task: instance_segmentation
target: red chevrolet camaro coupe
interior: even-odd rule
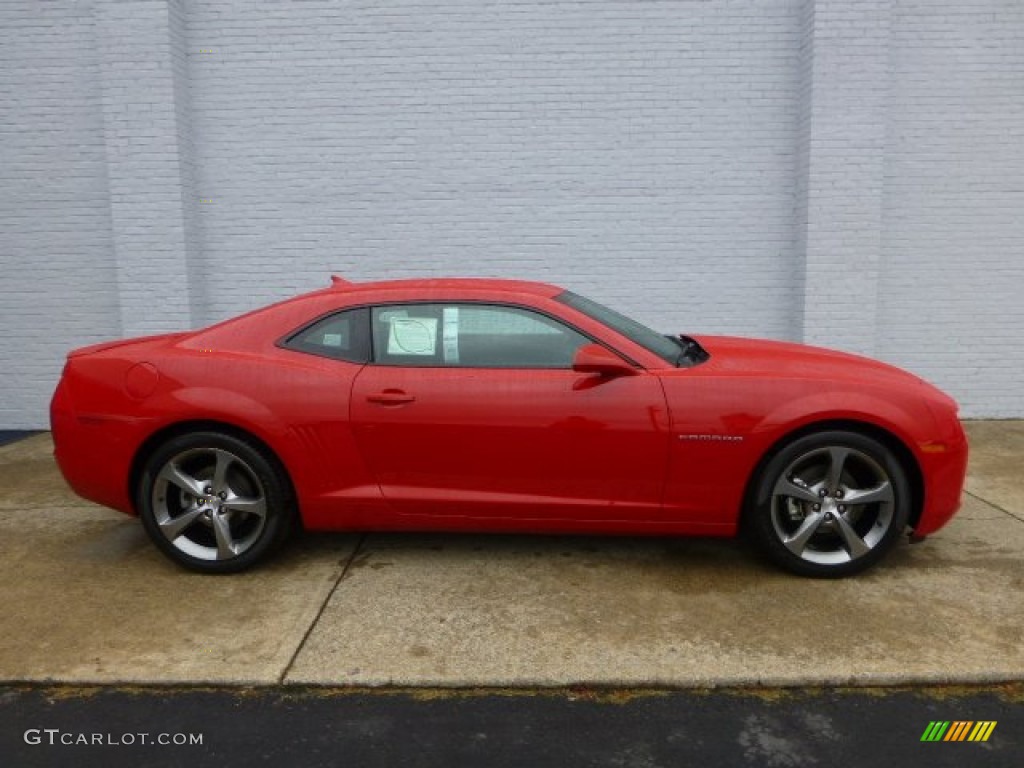
[[[789,343],[721,337],[666,336],[582,296],[548,284],[484,279],[418,280],[355,284],[334,277],[333,285],[198,331],[112,342],[71,351],[50,408],[56,458],[72,489],[86,498],[138,517],[157,546],[178,563],[203,572],[241,571],[272,552],[298,523],[315,530],[428,530],[732,536],[743,530],[774,563],[804,576],[845,576],[877,562],[908,529],[918,539],[943,527],[959,507],[968,450],[954,400],[922,380],[891,366],[852,355]]]

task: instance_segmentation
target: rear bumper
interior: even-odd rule
[[[914,531],[916,536],[925,536],[937,531],[947,524],[961,506],[968,459],[968,445],[966,435],[959,421],[955,420],[947,428],[946,433],[941,440],[919,445],[919,459],[924,479],[924,495],[922,512]]]
[[[131,498],[127,470],[130,466],[141,435],[145,433],[147,420],[97,414],[75,413],[67,385],[62,378],[51,401],[50,416],[56,462],[66,481],[77,494],[88,500],[130,514],[135,514],[134,505]]]

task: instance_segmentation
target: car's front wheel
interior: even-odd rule
[[[144,527],[158,548],[173,560],[190,569],[212,573],[236,572],[247,568],[265,556],[286,538],[292,526],[293,515],[288,483],[276,461],[256,445],[233,436],[216,432],[196,432],[172,438],[150,456],[141,475],[137,491],[137,504]]]
[[[758,477],[747,521],[749,531],[763,552],[778,565],[803,576],[840,577],[860,572],[879,561],[896,542],[908,522],[911,498],[905,471],[892,451],[880,441],[859,433],[844,431],[824,431],[804,436],[786,445],[769,460]]]

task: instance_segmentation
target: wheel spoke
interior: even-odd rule
[[[217,450],[216,453],[216,462],[212,482],[212,488],[215,493],[219,493],[227,491],[226,476],[227,470],[232,462],[232,457],[225,452]]]
[[[892,487],[888,481],[884,481],[879,485],[873,488],[844,490],[843,503],[850,505],[867,504],[879,502],[892,502],[894,499]]]
[[[259,517],[265,517],[266,513],[266,503],[264,499],[259,497],[254,498],[240,497],[230,497],[221,504],[223,510],[231,510],[243,512],[255,515]]]
[[[181,514],[177,516],[158,523],[160,527],[161,531],[168,540],[172,541],[178,538],[191,524],[195,522],[200,515],[203,509],[201,506],[197,505],[186,510]]]
[[[857,533],[842,514],[834,516],[838,530],[843,541],[846,549],[851,558],[857,558],[869,552],[870,548]]]
[[[200,481],[190,475],[186,474],[180,467],[173,463],[168,463],[161,472],[159,477],[176,486],[194,496],[198,497],[204,495],[204,489]]]
[[[217,546],[217,559],[228,559],[235,556],[237,553],[232,536],[228,519],[222,514],[213,514],[212,520]]]
[[[795,554],[801,555],[805,549],[809,540],[819,528],[824,519],[824,514],[820,512],[816,512],[806,516],[797,530],[790,536],[783,539],[783,544],[791,551]]]
[[[774,490],[774,495],[794,498],[804,502],[815,503],[820,501],[818,493],[810,487],[800,485],[793,480],[783,477],[777,483]]]
[[[253,548],[265,534],[268,520],[276,513],[269,505],[268,496],[257,469],[234,452],[216,442],[212,444],[197,444],[183,449],[154,470],[156,479],[149,489],[152,521],[165,539],[173,544],[178,559],[188,563],[219,561],[226,564]]]
[[[783,545],[787,553],[819,567],[825,572],[830,569],[839,574],[855,570],[868,562],[868,555],[894,536],[893,524],[900,510],[896,490],[899,475],[891,473],[885,462],[883,449],[874,450],[868,445],[856,447],[853,438],[846,440],[811,442],[805,451],[796,454],[773,478],[769,512],[776,542]]]
[[[832,446],[828,450],[830,461],[825,487],[827,491],[833,492],[839,488],[842,474],[846,460],[850,452],[847,448],[840,446]]]

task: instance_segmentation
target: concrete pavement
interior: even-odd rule
[[[210,578],[184,571],[157,554],[138,521],[73,497],[53,463],[48,433],[0,448],[0,663],[0,679],[9,681],[278,683],[349,559],[356,539],[352,536],[308,537],[247,577]]]
[[[833,582],[798,579],[772,569],[734,542],[672,539],[430,535],[305,535],[265,567],[233,577],[204,577],[178,570],[151,547],[137,521],[74,498],[52,464],[48,434],[0,447],[0,681],[212,683],[486,686],[595,684],[689,686],[704,685],[938,682],[1024,679],[1024,493],[1016,489],[1024,459],[1024,422],[971,422],[972,460],[964,509],[947,528],[920,545],[903,544],[878,569],[855,579]]]

